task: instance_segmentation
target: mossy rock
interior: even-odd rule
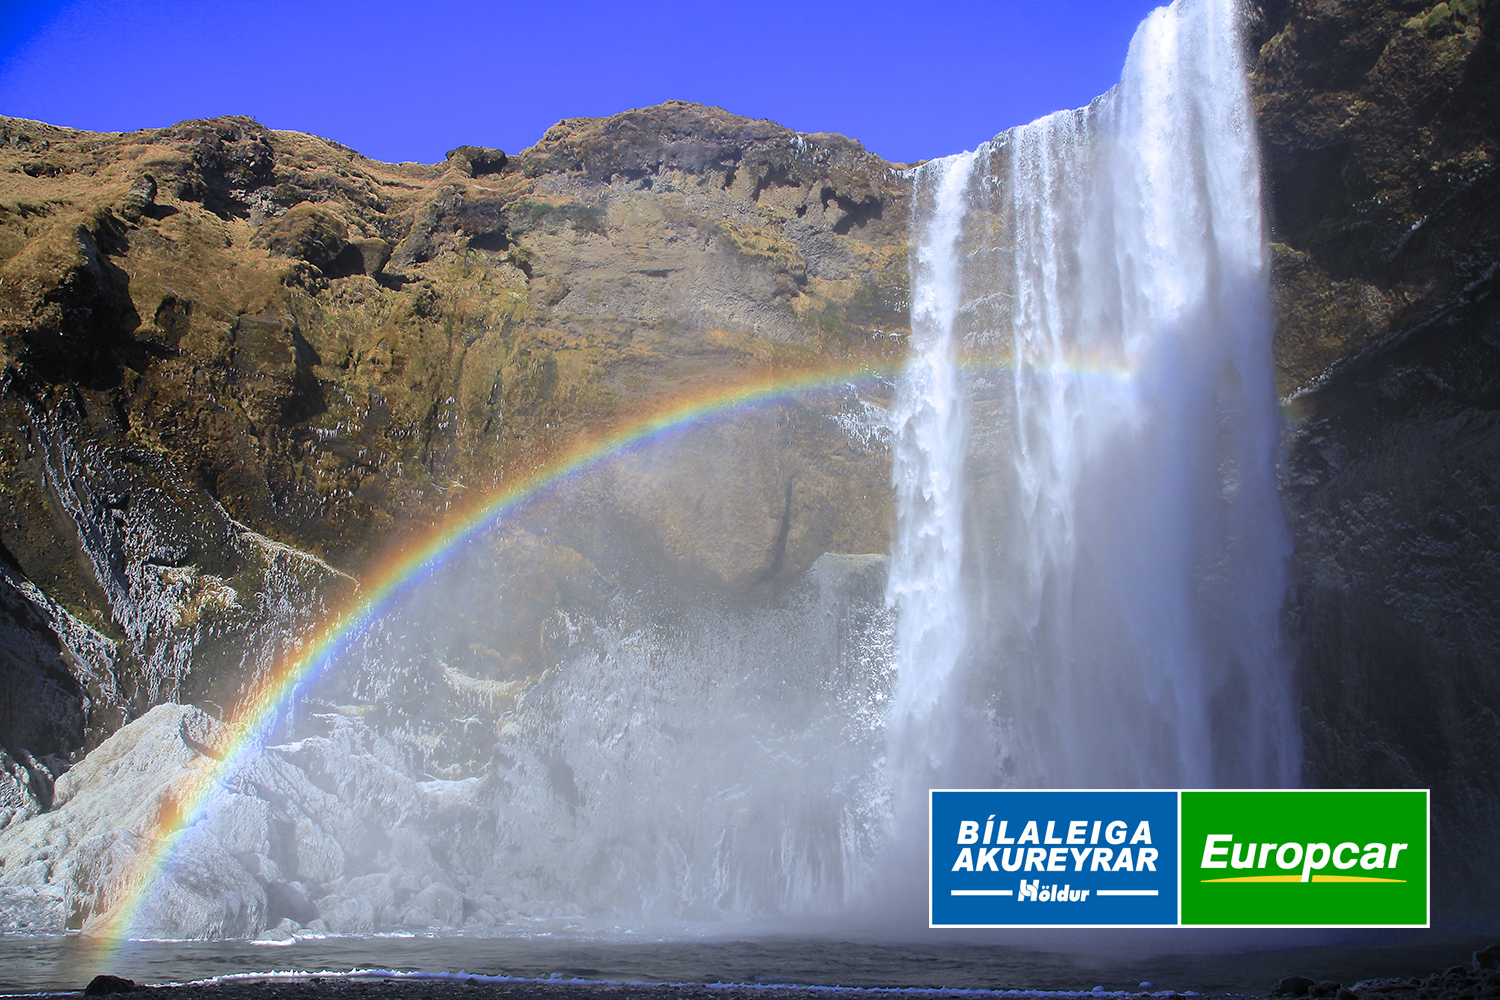
[[[349,248],[347,220],[332,210],[321,206],[305,203],[294,206],[283,215],[269,220],[256,236],[256,245],[264,248],[273,256],[306,261],[326,273],[331,274],[341,269],[340,265],[348,262],[343,257]],[[359,257],[359,267],[363,270],[363,257],[357,250],[353,256]]]
[[[506,153],[498,149],[468,145],[464,145],[448,151],[446,155],[449,166],[468,177],[477,177],[503,172],[509,159]]]

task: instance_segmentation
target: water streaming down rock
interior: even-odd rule
[[[1279,417],[1272,387],[1269,315],[1257,154],[1235,5],[1227,0],[1181,0],[1150,15],[1135,35],[1120,86],[1082,110],[1059,113],[1004,134],[972,154],[927,164],[916,173],[919,246],[913,255],[913,357],[898,408],[894,476],[901,511],[889,593],[899,615],[900,676],[889,744],[897,790],[911,797],[930,786],[1149,787],[1294,784],[1301,761],[1288,666],[1277,639],[1288,541],[1274,481]]]
[[[889,756],[895,788],[917,794],[944,781],[944,766],[963,730],[953,680],[968,641],[968,615],[962,577],[965,501],[966,406],[960,386],[954,322],[960,308],[961,266],[957,246],[967,207],[967,190],[976,154],[964,153],[935,163],[915,174],[915,202],[922,217],[912,263],[912,353],[891,419],[896,430],[893,480],[899,517],[888,586],[891,603],[898,609],[897,657],[901,673],[888,727]]]

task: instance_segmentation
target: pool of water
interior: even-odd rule
[[[1439,931],[1229,933],[1225,932],[1040,932],[917,943],[825,937],[817,934],[720,936],[675,931],[673,936],[577,929],[498,937],[450,936],[326,937],[273,946],[248,942],[135,942],[111,951],[78,936],[0,936],[0,989],[12,993],[78,990],[101,971],[152,984],[194,981],[226,975],[278,971],[331,972],[372,969],[638,982],[742,983],[943,988],[981,990],[1079,991],[1102,987],[1108,991],[1189,991],[1213,995],[1266,993],[1281,977],[1294,974],[1349,983],[1376,976],[1422,976],[1469,959],[1470,953],[1497,935],[1471,928]]]

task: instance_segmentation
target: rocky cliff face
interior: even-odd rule
[[[1288,628],[1302,678],[1308,784],[1336,787],[1432,787],[1435,900],[1455,909],[1494,900],[1500,848],[1492,834],[1500,814],[1500,505],[1500,270],[1500,54],[1496,7],[1483,1],[1339,3],[1334,0],[1267,2],[1255,70],[1274,241],[1278,371],[1291,419],[1284,495],[1295,536]]]
[[[563,121],[521,154],[461,146],[440,165],[379,164],[328,141],[227,118],[112,136],[0,118],[0,718],[0,825],[51,806],[53,779],[85,750],[158,701],[226,708],[331,606],[347,600],[381,554],[468,503],[673,400],[710,397],[746,383],[829,370],[883,372],[902,356],[906,328],[907,177],[846,138],[795,132],[696,105],[674,103],[605,118]],[[1289,417],[1285,496],[1296,539],[1287,629],[1301,676],[1309,785],[1432,787],[1441,899],[1482,903],[1496,887],[1500,746],[1500,462],[1495,413],[1500,394],[1500,205],[1497,14],[1484,0],[1265,0],[1253,33],[1278,315],[1276,362]],[[823,553],[884,552],[889,540],[888,455],[864,408],[883,401],[878,382],[787,399],[683,435],[650,466],[617,462],[571,488],[538,522],[493,538],[466,568],[474,595],[511,594],[506,616],[475,612],[462,697],[492,696],[545,667],[554,606],[590,607],[647,565],[661,586],[749,602],[774,600]]]
[[[0,119],[0,330],[4,348],[1,516],[8,665],[0,686],[12,706],[47,704],[45,734],[19,709],[0,716],[0,746],[66,759],[147,706],[169,699],[228,707],[332,601],[343,600],[371,561],[457,507],[528,477],[584,440],[682,398],[711,398],[738,385],[832,368],[882,371],[899,352],[906,325],[905,181],[893,167],[841,136],[809,136],[699,106],[676,103],[601,119],[565,120],[522,155],[464,146],[438,166],[378,164],[327,141],[227,118],[110,136]],[[839,390],[777,403],[685,436],[649,475],[621,465],[592,478],[559,535],[503,542],[525,569],[493,666],[506,679],[537,672],[540,626],[562,591],[578,596],[645,555],[675,585],[733,594],[782,586],[825,552],[881,551],[887,543],[888,485],[880,442],[859,431],[860,400]]]

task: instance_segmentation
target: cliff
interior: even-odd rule
[[[1431,787],[1435,898],[1453,910],[1493,899],[1500,848],[1492,834],[1500,817],[1500,519],[1500,301],[1500,50],[1496,44],[1497,8],[1480,0],[1426,3],[1267,2],[1253,81],[1259,106],[1274,256],[1278,372],[1290,419],[1283,495],[1295,537],[1287,626],[1302,688],[1307,784],[1331,787]]]
[[[819,371],[887,372],[905,351],[908,178],[843,136],[805,135],[710,108],[676,102],[605,118],[565,120],[520,154],[462,146],[439,165],[380,164],[328,141],[228,117],[112,136],[0,118],[0,744],[0,805],[19,817],[49,805],[53,777],[124,722],[163,700],[224,708],[266,673],[328,607],[346,600],[383,554],[481,496],[529,479],[591,438],[671,402]],[[1483,2],[1266,0],[1251,38],[1273,248],[1278,386],[1288,413],[1285,499],[1295,538],[1286,638],[1300,670],[1309,785],[1433,787],[1437,898],[1482,903],[1496,883],[1500,753],[1500,437],[1500,322],[1495,293],[1500,252],[1500,62],[1493,6]],[[860,409],[883,398],[878,378],[856,394],[836,386],[688,432],[649,473],[610,465],[546,515],[567,530],[502,533],[489,543],[513,569],[474,576],[473,589],[514,594],[505,619],[482,624],[486,684],[533,677],[544,664],[545,620],[560,598],[585,606],[645,564],[660,572],[656,585],[753,603],[773,599],[824,553],[882,553],[889,544],[888,456]]]
[[[248,119],[216,119],[120,136],[0,119],[0,334],[3,344],[0,522],[7,634],[0,744],[64,761],[146,707],[167,699],[230,706],[374,560],[465,504],[527,479],[604,429],[621,428],[667,404],[826,369],[885,371],[899,354],[906,323],[905,182],[893,167],[841,136],[806,136],[702,106],[674,103],[606,118],[562,121],[521,155],[463,146],[437,166],[377,163],[321,138],[268,130]],[[632,558],[665,567],[666,583],[732,594],[782,586],[824,553],[881,551],[888,543],[888,486],[881,444],[842,431],[860,401],[839,389],[771,404],[683,436],[650,475],[606,468],[584,487],[588,524],[564,541],[514,537],[495,543],[523,553],[510,614],[486,640],[498,652],[490,680],[535,674],[540,626],[561,593],[586,594]]]

